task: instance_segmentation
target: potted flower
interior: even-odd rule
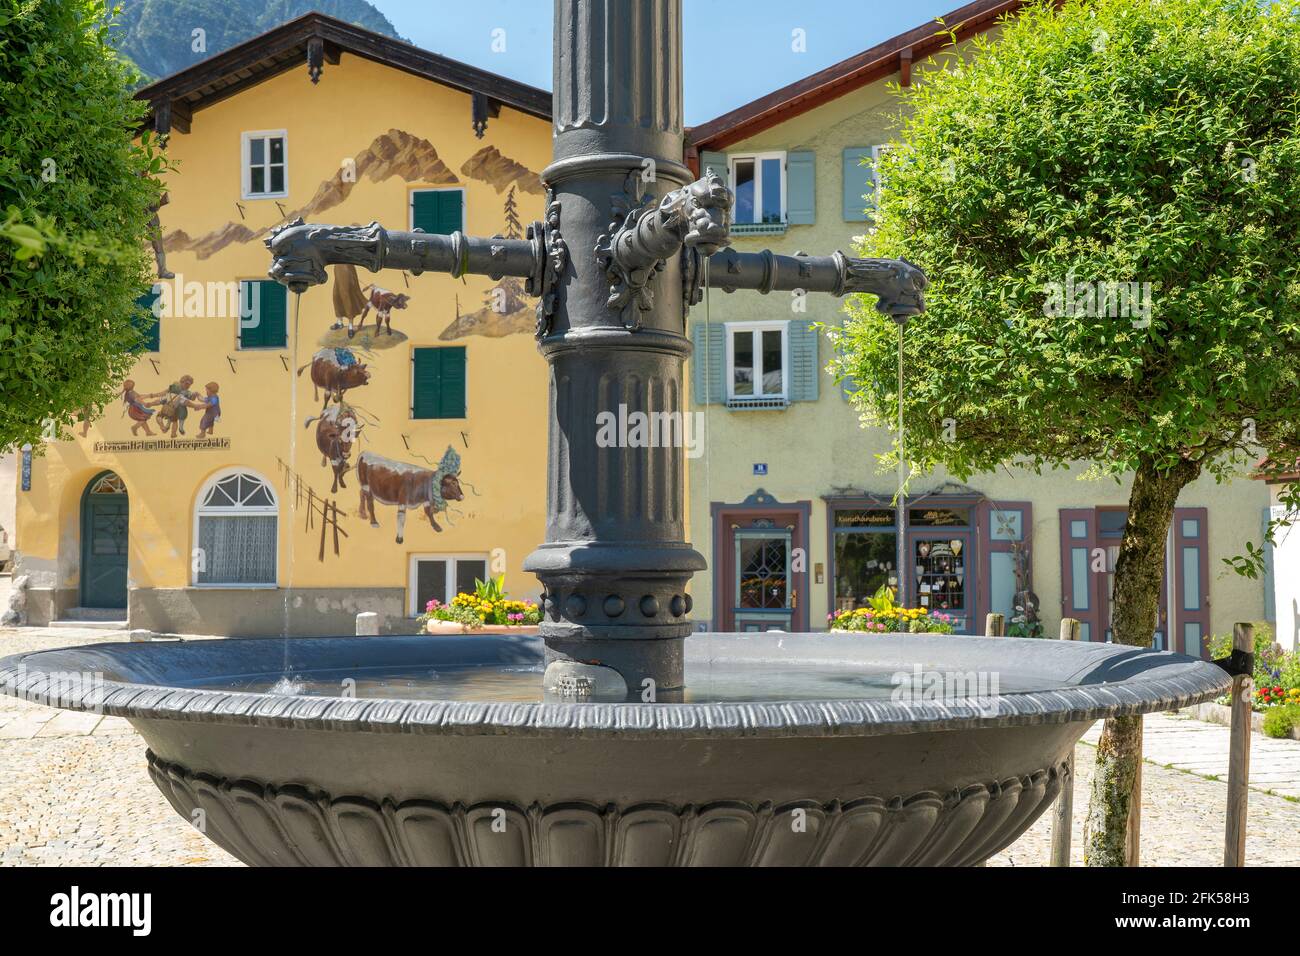
[[[906,608],[895,603],[893,590],[886,585],[881,587],[868,601],[868,606],[840,611],[827,616],[830,632],[851,633],[879,633],[898,632],[952,634],[954,630],[951,616],[940,612],[933,612],[925,608]]]
[[[496,633],[510,633],[534,627],[541,622],[540,608],[533,602],[510,599],[504,590],[504,574],[486,582],[476,579],[474,594],[463,592],[456,595],[449,604],[432,599],[419,619],[424,630],[431,634],[458,634],[471,632]]]

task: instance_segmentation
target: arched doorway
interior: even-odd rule
[[[88,608],[127,608],[127,576],[129,509],[128,498],[124,484],[114,472],[105,471],[92,478],[83,494],[81,510],[81,547],[80,606]]]

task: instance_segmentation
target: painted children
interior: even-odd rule
[[[135,380],[128,379],[123,382],[123,390],[122,397],[127,415],[134,423],[131,429],[133,435],[138,434],[138,430],[143,427],[145,434],[152,437],[156,434],[150,430],[149,423],[150,418],[155,414],[154,409],[149,407],[143,399],[151,396],[141,396],[135,390]]]
[[[185,435],[185,423],[191,403],[200,398],[199,394],[190,389],[194,382],[193,376],[186,374],[163,391],[142,396],[142,398],[159,398],[158,421],[164,432],[170,432],[170,436],[174,438],[178,434]]]
[[[219,385],[215,382],[210,382],[205,385],[206,396],[198,401],[192,401],[188,403],[191,407],[204,412],[199,424],[200,430],[197,437],[201,439],[207,437],[213,433],[216,422],[220,420],[221,407],[218,395]]]

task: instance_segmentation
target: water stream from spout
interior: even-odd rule
[[[283,611],[282,629],[283,651],[282,668],[285,680],[289,681],[291,626],[291,606],[295,565],[295,536],[292,532],[296,518],[297,497],[286,492],[284,512],[292,512],[286,537],[288,542],[288,557],[282,605]],[[286,472],[289,476],[289,484],[292,488],[297,464],[296,452],[297,430],[297,388],[295,371],[298,367],[299,328],[302,292],[294,293],[294,312],[292,338],[290,346],[292,359],[288,377],[290,394],[289,405],[289,439],[287,453]],[[291,499],[295,504],[288,506]]]
[[[897,591],[896,598],[899,604],[906,604],[904,589],[905,573],[907,557],[906,542],[906,527],[907,515],[905,506],[906,474],[904,423],[904,338],[905,320],[896,318],[898,329],[898,371],[897,392],[898,410],[897,425],[898,429],[897,448],[898,461],[897,468],[896,513],[898,547],[897,552]]]

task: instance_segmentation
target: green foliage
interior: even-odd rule
[[[878,614],[890,614],[901,606],[895,602],[895,590],[888,585],[881,585],[873,595],[867,599],[867,605]]]
[[[1300,705],[1294,704],[1286,704],[1268,709],[1265,713],[1263,720],[1263,731],[1265,735],[1274,738],[1288,738],[1293,728],[1300,727]]]
[[[502,574],[495,578],[489,578],[486,582],[475,578],[475,596],[481,601],[503,601],[507,598],[504,583],[506,575]]]
[[[365,0],[125,0],[112,37],[113,44],[136,63],[143,72],[155,78],[171,74],[313,10],[397,39],[398,33],[386,16]],[[204,29],[204,49],[195,50],[193,31],[198,28]]]
[[[941,463],[960,478],[1013,460],[1036,470],[1087,458],[1102,473],[1118,476],[1148,461],[1158,472],[1188,458],[1219,478],[1233,474],[1263,446],[1275,455],[1300,441],[1300,57],[1294,4],[1231,0],[1068,0],[1058,14],[1047,4],[1029,6],[996,37],[976,39],[969,63],[955,56],[900,94],[907,109],[898,148],[886,154],[882,208],[860,251],[863,255],[907,258],[928,272],[930,311],[907,326],[904,412],[909,458],[923,471]],[[854,399],[870,423],[889,427],[896,414],[896,330],[871,301],[857,302],[839,340],[834,370],[863,384]],[[1077,287],[1089,282],[1151,283],[1149,327],[1142,316],[1087,315],[1086,302],[1062,303],[1059,287],[1072,280]]]
[[[1265,621],[1251,622],[1254,631],[1253,642],[1253,652],[1257,661],[1268,659],[1275,651],[1276,646],[1273,625]],[[1233,652],[1233,635],[1229,633],[1208,637],[1207,646],[1212,659],[1227,657]]]
[[[0,313],[0,449],[56,436],[58,429],[109,400],[112,387],[128,372],[140,334],[131,322],[135,300],[153,281],[146,249],[153,207],[162,191],[152,176],[165,170],[165,161],[147,136],[137,145],[131,141],[146,108],[128,95],[133,73],[108,47],[104,4],[90,0],[0,0]]]

